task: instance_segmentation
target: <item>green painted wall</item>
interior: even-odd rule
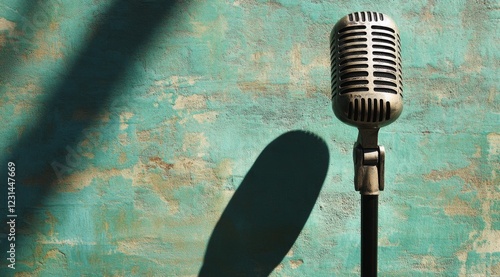
[[[352,11],[373,10],[389,14],[399,25],[402,40],[405,108],[400,120],[382,129],[379,142],[387,148],[386,189],[380,196],[379,241],[379,269],[382,276],[500,276],[500,98],[498,92],[500,2],[492,0],[364,1],[230,1],[119,1],[5,0],[0,3],[0,157],[2,222],[0,276],[191,276],[217,274],[224,270],[237,274],[284,276],[357,276],[359,272],[359,196],[353,189],[353,170],[351,150],[357,131],[337,121],[331,110],[329,95],[329,32],[337,20]],[[14,213],[7,211],[7,162],[16,162]],[[10,229],[7,216],[15,213],[15,270],[8,268]]]

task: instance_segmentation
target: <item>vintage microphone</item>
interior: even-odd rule
[[[374,12],[354,12],[340,19],[335,25],[330,35],[331,82],[333,110],[338,119],[347,124],[357,127],[359,131],[357,141],[354,145],[353,154],[355,172],[354,179],[355,190],[360,191],[361,197],[361,276],[377,276],[377,257],[378,199],[379,191],[384,190],[384,162],[385,152],[384,147],[378,145],[378,132],[380,128],[389,124],[396,120],[402,112],[402,76],[400,39],[397,27],[392,19],[385,14]]]

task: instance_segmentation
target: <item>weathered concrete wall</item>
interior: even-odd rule
[[[50,0],[33,2],[14,0],[0,3],[0,149],[2,180],[2,222],[7,222],[7,162],[16,163],[15,192],[15,270],[8,268],[9,225],[2,223],[1,276],[197,276],[204,263],[207,274],[225,264],[233,271],[239,265],[247,272],[270,272],[272,276],[355,276],[359,274],[359,196],[353,189],[352,145],[357,131],[340,123],[330,110],[328,33],[339,18],[352,11],[375,10],[389,14],[397,22],[401,33],[404,70],[404,111],[399,121],[381,130],[380,143],[387,148],[386,190],[380,195],[379,272],[385,276],[500,276],[500,102],[498,88],[500,2],[491,0],[430,1],[247,1],[70,1]]]

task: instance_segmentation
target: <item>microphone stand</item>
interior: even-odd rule
[[[358,138],[353,150],[353,155],[355,170],[354,184],[356,191],[360,191],[361,197],[361,277],[368,277],[377,276],[378,225],[378,193],[384,189],[384,169],[385,151],[384,147],[378,145],[378,128],[368,129],[363,129],[359,128]]]
[[[377,253],[378,247],[377,243],[378,237],[378,195],[361,195],[361,276],[377,276]]]

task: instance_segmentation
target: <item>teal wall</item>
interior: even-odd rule
[[[266,274],[272,271],[271,276],[359,276],[359,194],[354,191],[351,149],[358,131],[337,121],[331,110],[329,95],[329,32],[337,20],[352,11],[371,10],[387,13],[397,22],[401,33],[404,75],[404,111],[398,121],[382,129],[378,143],[386,147],[386,190],[380,195],[379,242],[379,270],[382,276],[500,276],[500,98],[498,92],[500,2],[492,0],[362,1],[225,0],[211,1],[119,1],[5,0],[0,3],[0,156],[2,221],[7,223],[7,162],[16,162],[16,252],[15,271],[7,267],[9,226],[2,223],[0,276],[197,276],[201,268],[207,274],[224,270],[237,273]]]

